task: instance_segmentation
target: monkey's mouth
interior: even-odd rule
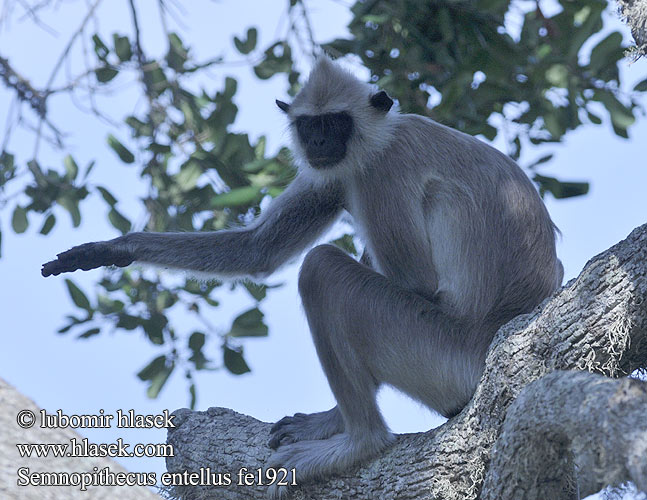
[[[308,162],[313,168],[320,169],[324,169],[333,167],[339,163],[343,159],[344,155],[317,156],[313,156],[307,155]]]

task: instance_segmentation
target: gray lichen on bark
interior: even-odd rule
[[[647,0],[617,0],[620,15],[624,22],[629,25],[633,37],[635,42],[635,47],[630,48],[630,55],[636,59],[647,54]]]

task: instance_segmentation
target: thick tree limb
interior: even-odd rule
[[[476,499],[481,491],[486,474],[504,474],[500,469],[488,471],[491,450],[499,437],[507,411],[525,386],[556,370],[586,370],[610,377],[622,377],[647,364],[647,224],[633,231],[628,238],[591,260],[581,274],[529,314],[518,317],[500,329],[491,346],[482,380],[470,404],[458,415],[439,428],[423,433],[400,436],[396,444],[381,457],[344,475],[300,487],[294,496],[301,499],[356,498],[405,499],[409,498]],[[212,408],[205,412],[177,411],[176,428],[169,431],[168,442],[175,446],[176,456],[167,460],[169,471],[197,470],[209,466],[212,472],[231,473],[233,482],[232,486],[179,488],[173,493],[184,498],[240,499],[262,498],[265,487],[236,486],[237,472],[242,466],[251,469],[263,466],[270,453],[265,444],[269,436],[269,425],[226,409]],[[567,449],[579,460],[578,483],[588,489],[611,478],[615,481],[635,479],[645,472],[646,453],[635,459],[637,450],[622,449],[621,463],[613,462],[620,454],[609,454],[604,461],[592,461],[581,447],[568,445]],[[617,432],[632,424],[633,412],[629,417],[617,412],[611,418],[603,400],[587,401],[586,408],[591,418],[590,428],[599,428],[605,421],[616,422]],[[576,399],[569,407],[562,405],[564,426],[576,421],[580,407]],[[608,435],[600,438],[602,443],[617,443],[620,449],[626,437],[614,434],[613,428],[607,427]],[[553,407],[564,395],[563,389],[542,395]],[[592,382],[582,383],[575,374],[562,376],[575,378],[569,384],[588,388]],[[567,458],[559,470],[571,478],[568,466],[574,462]],[[501,459],[509,465],[516,458],[507,455],[505,446]],[[541,471],[528,470],[529,477],[537,477]],[[603,464],[607,471],[596,470],[595,464]],[[625,473],[619,475],[609,471],[612,467]],[[628,468],[629,459],[634,460],[633,470]],[[567,490],[563,496],[554,498],[570,498]],[[569,436],[574,444],[577,436]]]
[[[482,500],[521,498],[525,500],[539,500],[557,498],[583,498],[609,485],[618,485],[630,479],[641,489],[647,491],[647,384],[634,379],[624,378],[619,380],[585,372],[572,372],[556,371],[526,386],[508,410],[501,433],[491,453],[491,459],[483,488]],[[577,475],[573,463],[585,472]]]

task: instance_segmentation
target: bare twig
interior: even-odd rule
[[[5,129],[3,137],[3,142],[1,147],[0,152],[4,152],[6,149],[11,135],[12,129],[12,125],[13,117],[16,106],[20,101],[16,96],[11,102],[6,118]]]
[[[25,16],[27,16],[31,18],[35,25],[39,26],[45,31],[54,36],[58,36],[59,34],[55,29],[43,22],[33,7],[31,6],[23,0],[18,0],[18,2],[23,8],[26,12]]]
[[[7,59],[0,56],[0,77],[7,87],[12,88],[16,93],[20,100],[28,103],[35,112],[41,117],[46,116],[46,100],[47,94],[33,87],[29,81],[23,77],[12,67]]]
[[[63,63],[67,58],[76,40],[83,32],[88,22],[92,17],[97,7],[98,7],[102,0],[95,0],[84,17],[78,29],[74,33],[56,62],[45,86],[44,93],[48,93]],[[41,115],[41,119],[38,124],[33,155],[34,159],[38,153],[43,122],[45,122],[45,117]],[[51,122],[47,124],[52,128]]]
[[[310,44],[310,53],[314,60],[317,56],[317,50],[319,46],[314,39],[314,34],[308,11],[305,5],[304,0],[300,0],[301,9],[303,18],[305,23],[307,33]]]

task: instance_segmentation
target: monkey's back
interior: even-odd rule
[[[444,300],[458,315],[490,324],[494,328],[521,313],[529,311],[558,286],[560,264],[555,253],[555,227],[534,186],[524,173],[510,158],[480,140],[417,115],[399,115],[394,140],[375,162],[362,171],[348,189],[352,213],[378,270],[406,288]]]

